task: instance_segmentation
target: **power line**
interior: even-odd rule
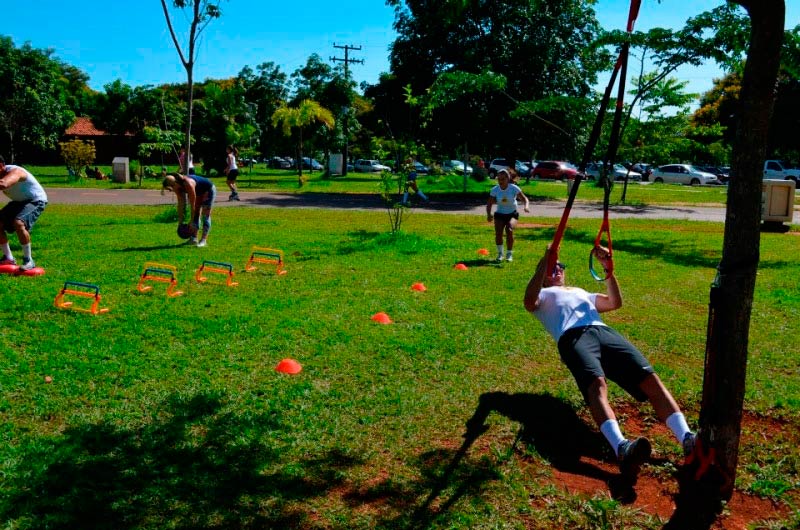
[[[344,50],[344,58],[330,57],[331,62],[344,62],[344,67],[345,81],[349,82],[349,70],[348,65],[351,63],[365,64],[363,59],[350,59],[349,54],[350,50],[359,51],[361,50],[361,46],[342,45],[336,45],[334,42],[333,47]],[[343,132],[344,136],[343,159],[342,175],[347,175],[347,165],[349,157],[348,148],[348,121],[349,109],[346,109],[343,116]]]

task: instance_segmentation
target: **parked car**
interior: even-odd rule
[[[289,161],[285,159],[280,157],[274,156],[267,161],[268,168],[275,169],[291,169],[292,165]]]
[[[764,165],[764,178],[767,179],[794,180],[796,184],[800,182],[800,169],[791,167],[793,166],[785,161],[775,160],[765,160]]]
[[[660,167],[654,170],[651,176],[654,183],[675,183],[689,185],[714,184],[721,184],[716,175],[703,171],[689,164],[668,164]]]
[[[372,172],[391,171],[391,167],[381,164],[378,160],[362,159],[357,159],[354,164],[354,171],[359,172]]]
[[[460,174],[464,174],[464,162],[457,160],[445,160],[442,165],[443,170],[447,172],[455,172]],[[468,165],[466,167],[466,174],[472,174],[473,170],[472,166]]]
[[[302,160],[303,169],[309,169],[315,171],[319,171],[323,169],[323,165],[316,160],[308,157],[303,157]]]
[[[490,162],[488,169],[489,178],[495,179],[498,171],[509,168],[511,165],[508,159],[495,159]],[[532,171],[529,165],[519,160],[515,160],[515,170],[521,178],[529,179]]]
[[[573,179],[577,173],[577,171],[572,165],[562,161],[543,161],[537,163],[531,174],[533,179],[551,179],[556,180]]]
[[[643,177],[641,173],[632,170],[630,171],[621,164],[615,164],[608,172],[611,177],[613,174],[613,180],[618,181],[623,181],[627,174],[629,181],[641,181]],[[592,180],[596,180],[600,178],[601,168],[601,163],[588,163],[585,172],[587,179]]]
[[[721,167],[712,165],[708,165],[704,166],[695,166],[701,170],[715,175],[722,184],[729,182],[729,173]]]
[[[426,165],[418,161],[415,161],[413,165],[414,165],[414,170],[419,174],[426,174],[430,173],[430,168]]]
[[[650,180],[650,176],[653,170],[653,166],[654,165],[640,162],[632,165],[631,170],[635,171],[641,174],[642,178],[642,181],[646,181]]]

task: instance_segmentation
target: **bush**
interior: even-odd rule
[[[488,172],[486,168],[482,167],[474,167],[471,177],[474,181],[479,182],[483,182],[487,180],[488,176]]]
[[[80,177],[84,167],[94,164],[96,153],[94,142],[90,141],[85,142],[78,139],[58,143],[61,150],[61,155],[71,175],[74,175],[76,179]]]

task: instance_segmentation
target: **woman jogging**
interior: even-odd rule
[[[509,262],[513,261],[514,231],[519,215],[517,208],[518,200],[524,201],[524,211],[529,212],[529,200],[518,186],[510,183],[512,170],[502,169],[497,174],[497,184],[491,190],[486,209],[488,222],[494,221],[495,235],[495,242],[497,246],[497,263],[504,259],[503,235],[505,231],[507,250],[504,258]],[[492,204],[497,204],[496,213],[492,215]]]

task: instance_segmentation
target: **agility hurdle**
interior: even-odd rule
[[[173,265],[161,264],[153,262],[146,262],[144,265],[144,270],[138,281],[137,288],[139,292],[147,292],[153,289],[153,285],[147,285],[146,282],[160,282],[169,284],[166,291],[167,296],[172,297],[180,296],[184,292],[176,290],[177,284],[177,269]]]
[[[258,247],[254,245],[250,256],[245,266],[245,271],[250,272],[256,271],[259,268],[252,264],[257,263],[272,265],[276,265],[276,275],[283,275],[287,273],[287,271],[283,269],[284,264],[283,255],[283,251],[275,249]]]
[[[80,282],[66,281],[62,289],[55,298],[54,304],[57,308],[90,313],[96,315],[102,313],[108,312],[109,308],[99,308],[99,304],[101,299],[99,292],[99,286]],[[93,301],[90,307],[80,307],[75,305],[73,300],[65,300],[65,295],[75,296],[81,298],[92,298]]]
[[[203,273],[213,273],[226,275],[226,280],[225,285],[229,286],[229,287],[238,285],[238,282],[233,281],[234,274],[232,265],[228,263],[204,260],[202,264],[196,272],[195,277],[196,281],[203,283],[215,283],[213,282],[208,282],[208,278]]]

